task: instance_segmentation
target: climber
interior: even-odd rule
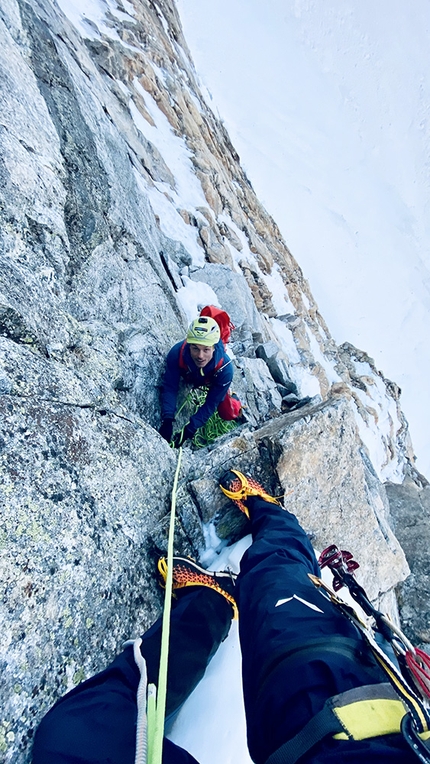
[[[221,480],[221,489],[245,514],[250,522],[253,542],[242,558],[235,593],[239,616],[243,685],[249,753],[255,764],[345,764],[416,764],[417,758],[400,733],[400,721],[405,715],[405,709],[357,627],[314,585],[308,574],[320,576],[313,548],[295,516],[286,510],[257,483],[236,470],[231,470]],[[331,707],[344,718],[341,724]],[[430,762],[430,748],[427,757],[420,760]]]
[[[135,648],[145,657],[148,682],[157,684],[160,655],[162,623],[161,617],[143,636],[140,647],[132,644],[128,645],[105,670],[80,684],[58,701],[44,717],[36,731],[33,748],[32,764],[128,764],[135,764],[136,743],[137,693],[140,677],[140,672],[134,657]],[[187,558],[174,558],[173,583],[175,598],[171,616],[170,645],[167,693],[166,720],[171,719],[201,679],[209,662],[228,633],[236,608],[233,595],[235,575],[228,573],[209,573]],[[198,764],[194,756],[164,737],[163,746],[163,764]],[[160,563],[161,574],[165,570]]]
[[[228,421],[235,419],[241,415],[241,404],[236,395],[231,395],[229,390],[233,375],[232,361],[226,354],[219,325],[216,320],[209,315],[201,315],[190,324],[185,340],[174,345],[167,355],[166,368],[163,379],[161,400],[162,408],[162,422],[159,432],[166,441],[172,442],[173,424],[176,411],[178,392],[181,378],[194,387],[209,387],[206,399],[196,412],[182,431],[175,434],[173,441],[175,447],[180,447],[187,439],[192,439],[199,428],[203,427],[216,410],[221,418]]]
[[[177,600],[172,612],[166,719],[173,716],[199,681],[211,657],[226,636],[238,606],[244,695],[249,752],[255,764],[378,764],[416,764],[418,758],[399,733],[399,722],[405,711],[357,628],[310,582],[309,573],[318,576],[319,570],[312,547],[299,522],[256,482],[233,469],[221,479],[221,489],[244,512],[250,521],[253,542],[242,558],[239,577],[227,571],[212,573],[187,558],[173,558],[173,587]],[[73,689],[47,713],[35,734],[32,764],[134,764],[137,714],[136,697],[139,674],[131,645],[104,671]],[[157,682],[161,626],[161,619],[143,636],[140,650],[146,661],[149,682]],[[162,764],[196,764],[196,760],[184,750],[165,739]],[[166,579],[166,566],[163,558],[159,563],[160,574]],[[430,755],[419,760],[430,763]]]

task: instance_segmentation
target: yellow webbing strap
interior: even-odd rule
[[[405,714],[405,708],[390,684],[387,682],[354,688],[327,699],[322,710],[315,715],[296,735],[281,746],[269,758],[265,764],[295,764],[316,745],[329,736],[337,740],[362,740],[393,733],[399,733],[401,721]]]
[[[167,574],[165,588],[165,594],[163,614],[160,661],[158,681],[158,689],[151,683],[148,687],[148,705],[147,709],[148,723],[148,764],[161,764],[163,744],[167,687],[168,651],[169,651],[170,621],[173,575],[173,553],[176,503],[177,487],[182,455],[182,448],[178,449],[178,459],[172,491],[170,521],[168,541],[167,566]]]
[[[347,731],[336,734],[332,737],[341,740],[351,739],[360,740],[400,732],[400,724],[405,712],[405,708],[400,700],[375,699],[361,700],[340,708],[332,708],[333,712]]]
[[[331,709],[346,731],[333,735],[334,739],[343,740],[352,739],[361,740],[389,734],[401,733],[401,722],[405,714],[405,707],[399,699],[374,698],[357,701],[341,707],[335,707]],[[430,738],[430,731],[418,734],[423,741]]]

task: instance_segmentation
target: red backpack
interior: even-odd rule
[[[221,335],[221,339],[225,347],[230,340],[231,332],[235,328],[228,313],[212,305],[207,305],[200,312],[200,316],[205,316],[213,318],[219,326]]]

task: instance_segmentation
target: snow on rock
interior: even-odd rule
[[[187,277],[183,277],[184,285],[178,290],[177,297],[190,323],[198,316],[202,307],[206,305],[213,305],[220,307],[217,295],[209,285],[205,283],[193,281]]]
[[[280,273],[279,266],[275,263],[270,274],[264,274],[262,277],[271,292],[273,305],[278,315],[291,314],[295,314],[295,308],[289,297],[288,291]]]
[[[189,273],[180,262],[174,276],[180,304],[184,294],[181,284],[189,290],[188,277],[204,282],[205,277],[197,274],[196,269],[202,269],[206,261],[221,264],[244,276],[257,310],[270,319],[270,329],[265,319],[261,328],[263,341],[269,338],[278,344],[281,359],[289,365],[288,376],[301,397],[331,394],[332,387],[350,383],[347,373],[339,362],[336,347],[318,311],[307,284],[282,241],[274,223],[249,194],[248,183],[232,163],[230,146],[222,156],[216,151],[209,151],[202,138],[202,124],[210,124],[219,138],[219,128],[215,128],[212,114],[198,93],[197,79],[191,67],[185,42],[177,35],[181,49],[180,63],[174,66],[161,50],[144,66],[143,75],[124,78],[121,88],[127,98],[133,123],[152,152],[150,177],[135,167],[136,181],[151,205],[162,233],[188,253],[194,273]],[[391,428],[389,437],[365,418],[366,405],[362,401],[358,423],[376,471],[382,476],[400,476],[404,467],[405,449],[396,454],[395,422]],[[108,13],[110,26],[118,16],[111,12],[116,0],[95,1],[86,11],[79,3],[65,4],[64,9],[75,24],[86,15],[101,26]],[[232,353],[249,352],[249,337],[241,326],[243,322],[232,316],[238,331],[232,338]],[[211,300],[233,314],[238,312],[226,294],[215,288],[216,300],[210,290]],[[160,13],[165,33],[174,23],[170,12]],[[209,301],[202,297],[193,307],[187,306],[187,318],[198,305]],[[182,108],[182,121],[178,119],[178,108]],[[407,459],[413,457],[409,448]]]
[[[321,388],[318,379],[302,361],[298,348],[294,340],[292,331],[287,324],[276,318],[271,318],[270,323],[273,335],[277,338],[278,342],[288,361],[289,373],[292,380],[297,388],[300,397],[311,397],[321,394]]]
[[[377,371],[373,360],[365,353],[359,351],[348,344],[344,344],[341,349],[341,360],[347,365],[351,383],[351,404],[361,438],[365,446],[374,469],[381,481],[402,482],[404,475],[404,459],[412,459],[411,446],[406,423],[399,404],[399,388],[394,384],[383,377],[382,373]]]
[[[430,377],[430,348],[425,331],[429,323],[429,155],[430,47],[428,43],[428,0],[416,0],[413,6],[384,0],[376,5],[348,0],[270,2],[270,12],[255,2],[243,13],[243,0],[178,0],[181,17],[198,72],[213,94],[213,105],[222,115],[255,190],[277,222],[285,238],[308,278],[319,306],[337,342],[348,341],[370,353],[381,370],[402,387],[403,409],[409,421],[421,471],[430,471],[430,409],[423,406],[420,393]]]
[[[143,118],[133,103],[129,103],[133,119],[145,137],[153,143],[160,152],[173,175],[175,180],[175,189],[177,193],[176,202],[178,206],[191,210],[201,206],[206,206],[206,202],[201,185],[193,170],[193,166],[190,160],[191,152],[187,149],[184,139],[175,135],[167,118],[160,109],[153,97],[142,86],[136,78],[133,82],[134,87],[144,100],[145,106],[155,124],[151,125],[147,119]]]

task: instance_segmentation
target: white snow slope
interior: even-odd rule
[[[198,72],[212,95],[211,107],[221,115],[258,196],[277,222],[293,254],[302,267],[321,310],[337,342],[349,341],[373,356],[379,369],[402,387],[402,407],[409,422],[419,470],[430,476],[430,409],[426,397],[430,366],[429,318],[430,308],[430,224],[429,219],[430,119],[430,0],[377,0],[265,0],[178,0],[184,31]]]

